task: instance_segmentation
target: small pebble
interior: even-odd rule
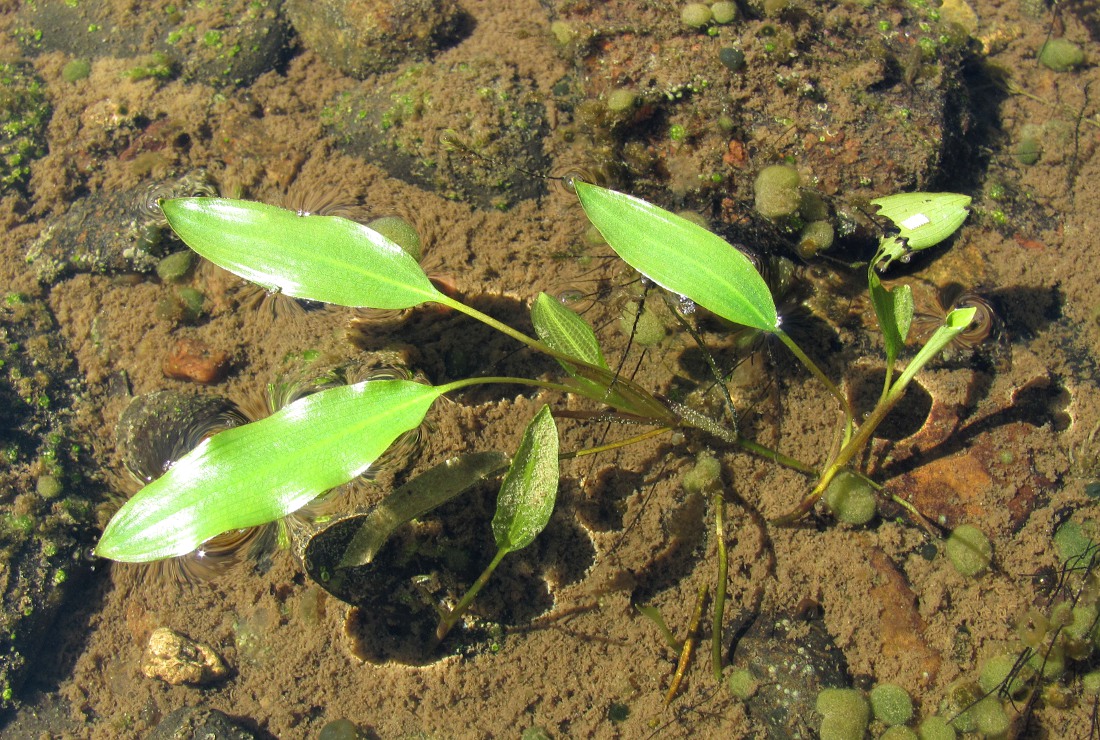
[[[167,356],[162,365],[163,374],[170,378],[204,384],[217,383],[225,377],[229,364],[229,357],[226,352],[212,348],[202,341],[194,339],[181,339]]]
[[[193,640],[168,628],[160,627],[151,634],[142,659],[141,671],[146,677],[159,679],[173,685],[188,684],[197,685],[209,683],[225,677],[228,673],[228,669],[222,659],[210,646]]]

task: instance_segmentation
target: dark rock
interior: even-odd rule
[[[148,735],[146,740],[206,740],[213,737],[219,740],[254,740],[257,736],[251,731],[246,729],[219,710],[199,707],[183,707],[172,712],[164,718],[156,728]]]
[[[281,15],[282,0],[216,0],[204,3],[180,3],[167,13],[158,5],[133,5],[144,12],[133,12],[130,6],[105,0],[83,0],[78,3],[42,2],[24,4],[18,13],[17,36],[26,53],[35,54],[44,51],[62,51],[74,57],[92,59],[104,56],[137,57],[131,75],[143,77],[173,77],[178,72],[184,79],[220,87],[249,84],[261,74],[278,66],[286,51],[290,30]]]
[[[823,688],[848,688],[850,684],[844,654],[835,646],[822,621],[815,617],[804,618],[787,615],[759,615],[737,645],[733,660],[734,667],[747,667],[757,684],[757,689],[746,701],[746,707],[755,724],[766,729],[767,737],[779,740],[816,737],[810,728],[816,728],[820,717],[815,713],[817,695]]]
[[[548,167],[541,145],[547,129],[544,108],[533,82],[519,76],[513,66],[496,59],[482,59],[449,67],[414,65],[341,94],[323,113],[328,130],[337,136],[340,148],[385,169],[391,176],[430,189],[447,198],[468,201],[485,208],[505,208],[523,199],[538,197],[546,190],[543,179],[527,173],[544,173]]]
[[[456,41],[462,26],[462,16],[455,0],[376,0],[367,4],[356,0],[289,0],[286,5],[286,12],[305,46],[337,69],[359,79],[364,79],[372,74],[393,70],[405,62],[427,58],[442,46]]]
[[[9,293],[0,305],[0,489],[0,711],[11,707],[24,680],[36,669],[34,658],[68,594],[87,579],[87,561],[82,554],[92,545],[95,528],[95,504],[102,499],[102,490],[79,472],[92,467],[88,457],[89,444],[73,426],[74,411],[83,401],[84,386],[52,314],[44,304]],[[50,485],[38,485],[42,477],[48,477]]]
[[[102,273],[133,272],[154,272],[162,256],[170,250],[163,246],[169,239],[176,249],[180,244],[172,235],[156,204],[156,198],[214,194],[202,172],[196,172],[124,191],[101,190],[75,202],[63,216],[49,224],[27,250],[26,260],[33,265],[39,281],[50,284],[66,274],[83,272]]]

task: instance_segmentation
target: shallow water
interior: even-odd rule
[[[557,513],[534,546],[506,559],[477,603],[481,626],[457,632],[442,658],[399,662],[417,643],[366,605],[348,607],[311,581],[289,552],[190,588],[123,565],[70,568],[78,584],[45,641],[6,733],[142,738],[171,710],[196,703],[220,709],[275,737],[313,737],[329,722],[345,717],[373,736],[494,737],[541,727],[551,736],[759,736],[763,705],[739,700],[712,677],[709,618],[702,620],[700,649],[675,700],[665,703],[678,655],[634,605],[656,606],[679,638],[686,633],[701,585],[715,583],[717,550],[709,501],[681,485],[701,454],[721,460],[730,562],[723,656],[730,669],[781,663],[810,638],[838,648],[856,687],[895,682],[911,693],[920,719],[935,714],[954,681],[975,679],[985,659],[1019,649],[1014,625],[1032,606],[1048,614],[1050,591],[1033,575],[1062,563],[1051,534],[1066,519],[1090,522],[1096,505],[1085,489],[1098,478],[1096,364],[1100,335],[1095,292],[1097,108],[1089,93],[1095,67],[1060,74],[1035,63],[1035,51],[1051,31],[1097,55],[1097,44],[1071,7],[1029,18],[1016,3],[973,2],[975,46],[949,76],[900,53],[919,46],[921,5],[878,8],[889,27],[867,26],[858,5],[832,4],[739,21],[710,34],[684,29],[676,11],[652,6],[463,2],[468,18],[462,37],[429,62],[456,75],[399,127],[440,161],[456,192],[401,171],[340,116],[339,97],[394,84],[417,63],[358,82],[303,48],[246,87],[133,76],[136,56],[108,43],[88,52],[88,77],[69,82],[62,75],[73,55],[51,50],[30,56],[53,108],[46,154],[33,162],[25,191],[1,193],[0,284],[50,308],[84,385],[70,423],[82,444],[88,497],[125,489],[113,427],[132,395],[196,386],[164,377],[162,361],[180,338],[199,340],[229,356],[228,375],[206,390],[246,403],[287,372],[287,354],[312,349],[328,356],[403,365],[435,382],[482,373],[556,376],[556,367],[458,315],[424,308],[398,317],[359,316],[348,309],[273,309],[216,268],[199,268],[183,283],[204,293],[200,318],[178,313],[178,287],[116,263],[45,274],[24,256],[49,228],[90,203],[84,231],[114,230],[150,184],[202,169],[220,192],[277,203],[355,203],[368,216],[401,215],[420,231],[426,271],[446,277],[471,305],[522,328],[537,291],[575,296],[612,362],[646,389],[711,408],[705,361],[654,294],[646,300],[667,334],[648,348],[627,339],[641,291],[631,271],[585,237],[585,219],[569,191],[524,171],[517,177],[539,197],[511,186],[479,206],[477,192],[516,164],[557,175],[580,168],[675,210],[694,209],[735,240],[790,255],[790,237],[752,215],[754,174],[779,160],[793,161],[839,222],[849,215],[863,225],[828,257],[801,263],[785,326],[853,396],[875,395],[881,354],[877,328],[850,262],[866,259],[873,229],[858,207],[868,197],[921,186],[973,195],[973,213],[952,243],[899,269],[926,313],[941,310],[940,288],[954,282],[987,298],[999,316],[999,331],[975,348],[955,348],[919,376],[920,388],[863,462],[870,477],[944,526],[976,523],[993,543],[993,568],[975,579],[959,575],[944,556],[942,541],[887,505],[868,527],[841,526],[823,508],[793,528],[768,523],[795,505],[813,481],[700,433],[671,436],[563,464]],[[834,441],[837,418],[831,398],[778,344],[755,351],[731,382],[744,432],[794,458],[820,465]],[[466,391],[432,411],[425,447],[407,471],[391,471],[353,493],[348,505],[367,506],[409,475],[460,451],[511,449],[537,408],[590,410],[581,400],[512,387]],[[459,594],[491,557],[492,490],[479,490],[424,521],[419,546],[439,563],[434,594]],[[164,625],[213,646],[233,668],[230,678],[206,687],[169,686],[140,674],[147,635]],[[1083,659],[1030,710],[1028,732],[1086,738],[1095,699],[1080,690]],[[537,124],[537,157],[501,161],[515,143],[485,125],[514,102]],[[636,427],[561,419],[563,451],[637,434]],[[31,458],[5,468],[4,514],[20,512],[42,472]],[[27,55],[11,34],[25,21],[17,3],[5,3],[0,59]],[[703,326],[721,364],[744,357],[728,326]],[[606,111],[611,87],[642,91],[628,121]],[[788,619],[779,645],[736,640],[757,615],[754,639],[766,641],[775,620]],[[717,56],[731,44],[745,50],[746,72],[731,72]],[[462,94],[471,84],[499,103],[488,113]],[[1017,152],[1026,138],[1042,145],[1037,163],[1021,165]],[[439,145],[448,129],[482,156]],[[550,21],[565,22],[587,45],[553,34]]]

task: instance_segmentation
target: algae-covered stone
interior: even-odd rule
[[[544,180],[526,173],[547,171],[548,165],[541,146],[546,130],[545,107],[532,80],[519,76],[514,66],[498,58],[481,58],[453,65],[414,65],[363,84],[337,96],[321,114],[329,132],[336,136],[340,148],[386,170],[391,176],[435,191],[446,198],[471,202],[482,207],[500,209],[546,192]]]
[[[17,16],[20,32],[17,36],[28,55],[57,50],[79,59],[134,58],[128,75],[140,79],[151,77],[166,79],[179,74],[185,79],[221,87],[249,84],[261,74],[275,68],[286,53],[289,30],[281,12],[282,0],[208,0],[202,3],[180,3],[166,7],[153,3],[130,4],[101,0],[82,0],[78,2],[40,2],[23,4]]]
[[[80,472],[93,467],[87,453],[91,443],[76,435],[75,412],[87,404],[83,374],[69,353],[58,323],[46,304],[9,292],[0,304],[0,430],[0,529],[0,665],[0,712],[20,699],[20,686],[26,677],[40,671],[34,656],[73,587],[82,588],[87,560],[79,553],[91,545],[95,524],[95,504],[102,500],[102,492]]]
[[[455,0],[378,0],[369,4],[354,0],[287,0],[286,9],[293,25],[305,45],[334,67],[358,79],[364,79],[370,75],[395,69],[406,61],[424,59],[441,47],[454,42],[462,29],[462,15]]]
[[[46,97],[43,81],[36,75],[32,66],[27,63],[0,63],[0,194],[23,188],[30,175],[30,168],[32,161],[46,153],[46,127],[49,121],[51,110]]]
[[[229,671],[223,660],[212,647],[167,628],[155,629],[150,636],[143,655],[141,669],[145,676],[161,680],[172,685],[188,684],[199,685],[210,683],[225,677]]]
[[[153,272],[170,245],[178,248],[182,245],[163,224],[163,216],[155,204],[155,197],[179,197],[213,195],[214,191],[202,171],[194,171],[177,178],[170,178],[128,190],[105,189],[96,191],[74,202],[66,212],[51,223],[27,249],[26,258],[42,283],[52,283],[68,273]],[[96,223],[96,229],[88,228],[88,223]]]

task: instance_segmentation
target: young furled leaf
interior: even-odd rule
[[[100,556],[126,562],[144,562],[186,554],[222,532],[269,523],[297,510],[319,495],[360,475],[403,433],[419,425],[433,402],[442,394],[440,388],[402,380],[374,380],[322,391],[302,398],[265,419],[218,433],[178,460],[165,474],[142,489],[123,505],[108,524],[95,551]]]
[[[527,547],[545,527],[553,510],[557,493],[559,473],[558,450],[559,446],[556,426],[548,406],[544,405],[528,425],[499,492],[496,511],[491,526],[500,552],[510,552]]]
[[[688,298],[715,314],[735,323],[772,333],[779,332],[779,320],[774,301],[765,281],[746,256],[716,235],[694,223],[638,198],[578,181],[575,190],[588,217],[619,256],[635,269],[665,289]]]
[[[258,202],[217,198],[180,198],[161,201],[160,206],[171,227],[189,247],[212,262],[271,291],[278,291],[290,296],[345,306],[384,309],[405,309],[427,302],[446,300],[432,284],[414,259],[391,240],[356,222],[337,217],[306,215]]]
[[[911,287],[903,284],[891,289],[886,289],[872,267],[868,272],[869,290],[872,304],[883,335],[888,367],[892,367],[908,335],[914,311]]]

